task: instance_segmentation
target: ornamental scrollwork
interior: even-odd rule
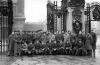
[[[85,5],[85,0],[70,0],[69,5],[71,7],[84,7]]]

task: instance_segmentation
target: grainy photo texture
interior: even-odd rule
[[[0,0],[0,65],[100,65],[100,0]]]

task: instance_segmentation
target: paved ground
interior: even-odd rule
[[[100,40],[100,36],[98,36],[97,44],[96,57],[97,58],[88,57],[84,56],[86,57],[72,56],[63,55],[59,55],[51,56],[53,55],[45,56],[39,56],[27,57],[23,56],[25,57],[9,57],[4,55],[0,55],[0,65],[100,65],[100,42],[99,44]]]
[[[2,59],[0,61],[0,65],[100,65],[100,58],[98,58],[98,57],[94,59],[95,58],[84,57],[70,56],[68,56],[64,55],[66,56],[62,55],[64,56],[59,55],[61,56],[41,56],[27,57],[3,57],[2,55]]]

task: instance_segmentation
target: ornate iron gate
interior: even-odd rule
[[[7,0],[5,1],[1,0],[0,3],[0,53],[6,52],[8,47],[8,46],[7,42],[6,42],[8,38],[12,31],[13,19],[13,11],[12,7],[13,9],[12,5],[12,1],[11,0]]]

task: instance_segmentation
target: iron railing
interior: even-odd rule
[[[10,0],[6,0],[8,1],[0,1],[0,53],[3,53],[7,51],[8,45],[7,40],[12,31],[13,17],[13,12],[12,1]]]

